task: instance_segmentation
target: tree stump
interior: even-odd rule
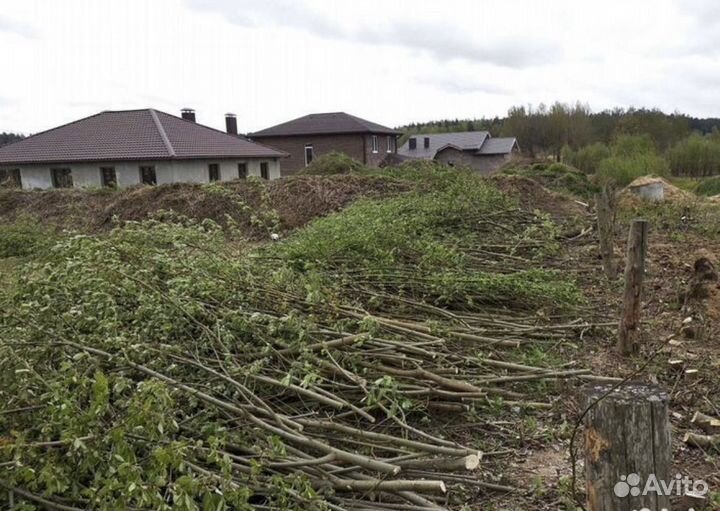
[[[617,275],[614,258],[614,232],[616,212],[616,202],[614,190],[609,185],[605,185],[600,193],[596,195],[597,220],[600,252],[603,268],[609,281],[614,281]]]
[[[587,413],[585,419],[585,463],[588,511],[628,511],[644,509],[659,511],[670,508],[669,496],[653,491],[643,496],[645,485],[652,475],[659,481],[671,482],[671,430],[668,415],[668,395],[658,386],[631,383],[622,386],[603,398],[614,385],[604,384],[591,387],[587,393],[587,406],[596,403]]]
[[[632,224],[629,232],[625,270],[625,287],[623,299],[623,309],[619,327],[618,340],[618,349],[621,354],[626,355],[634,354],[639,352],[640,323],[640,315],[642,300],[642,291],[645,269],[645,259],[647,251],[647,246],[649,223],[644,219],[635,219]]]

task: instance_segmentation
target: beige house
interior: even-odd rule
[[[423,134],[410,137],[407,142],[398,149],[398,153],[402,158],[436,160],[451,166],[467,166],[475,169],[484,174],[492,174],[520,152],[516,138],[493,138],[487,131],[478,131],[476,132],[464,132],[433,134]]]
[[[287,155],[283,152],[255,143],[237,135],[235,119],[230,113],[226,118],[227,133],[195,123],[195,112],[186,108],[179,117],[151,109],[122,111],[107,111],[32,136],[0,148],[0,174],[26,189],[43,189],[81,187],[128,186],[140,184],[197,183],[243,179],[249,176],[257,176],[266,179],[280,178],[280,159]]]

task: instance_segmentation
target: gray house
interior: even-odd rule
[[[0,148],[0,176],[27,189],[116,186],[186,182],[203,183],[241,179],[251,175],[273,180],[280,177],[280,159],[287,155],[282,152],[250,141],[237,135],[236,120],[233,114],[226,115],[227,133],[195,123],[195,112],[186,108],[182,113],[182,118],[151,109],[122,111],[106,111],[32,136]]]
[[[436,160],[452,166],[456,165],[469,166],[485,174],[490,174],[496,171],[520,151],[516,138],[492,138],[487,131],[477,131],[475,132],[464,132],[433,134],[424,134],[411,136],[405,144],[398,148],[398,153],[402,158]]]

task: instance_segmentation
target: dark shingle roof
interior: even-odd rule
[[[477,131],[473,132],[465,132],[430,134],[421,134],[410,136],[416,139],[416,149],[412,150],[409,149],[409,142],[407,142],[397,149],[399,154],[413,158],[428,159],[433,159],[438,150],[448,145],[456,146],[461,150],[477,150],[481,148],[490,135],[487,131]],[[424,138],[429,138],[429,148],[424,148]]]
[[[398,148],[398,154],[411,158],[422,159],[433,159],[439,151],[450,147],[462,151],[468,151],[481,156],[485,155],[510,154],[517,143],[516,138],[492,138],[487,131],[477,131],[475,132],[463,132],[432,134],[418,134],[411,137],[416,139],[416,150],[409,149],[409,141]],[[425,137],[429,138],[429,148],[424,148],[424,141]]]
[[[331,134],[362,133],[368,133],[400,135],[399,131],[356,117],[343,112],[323,113],[311,114],[250,134],[251,137],[285,136]]]
[[[484,155],[505,154],[511,153],[517,143],[516,138],[510,137],[506,138],[490,138],[484,143],[478,152],[478,154]]]
[[[285,153],[261,145],[169,114],[151,109],[121,111],[107,111],[34,135],[15,143],[0,148],[0,164],[57,163],[91,161],[152,160],[237,157],[284,157]]]

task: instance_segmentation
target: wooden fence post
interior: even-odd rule
[[[600,251],[603,267],[608,279],[612,281],[616,278],[617,274],[614,258],[614,230],[616,213],[615,209],[616,203],[615,193],[611,186],[606,184],[603,187],[600,193],[596,194],[596,201],[597,219]]]
[[[669,495],[664,495],[662,491],[650,491],[643,495],[646,484],[654,477],[657,482],[671,483],[671,429],[668,416],[668,394],[657,386],[631,383],[620,387],[605,397],[613,384],[604,384],[591,387],[587,394],[587,405],[596,403],[588,412],[585,418],[585,465],[588,511],[627,511],[645,509],[656,511],[670,508]]]
[[[642,290],[645,268],[645,260],[647,249],[649,223],[643,219],[635,219],[632,223],[628,238],[624,277],[625,285],[623,300],[623,309],[620,321],[617,348],[622,355],[629,355],[639,352],[640,318],[642,295]]]

